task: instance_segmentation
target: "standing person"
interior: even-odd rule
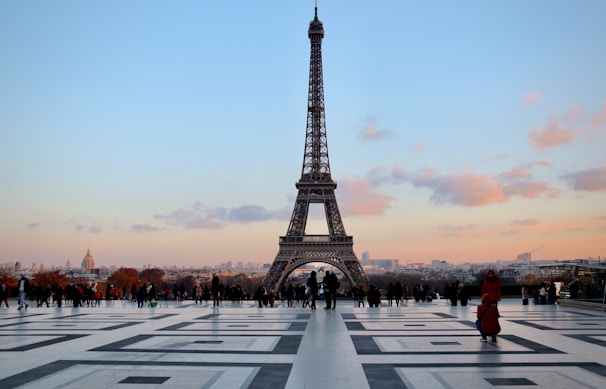
[[[327,271],[323,280],[325,293],[326,304],[325,308],[326,310],[331,309],[336,309],[336,296],[338,285],[338,279],[335,273],[330,273],[330,271]]]
[[[22,275],[21,278],[18,283],[19,297],[19,306],[18,310],[20,310],[24,307],[27,311],[28,305],[25,301],[25,295],[29,285],[29,282],[25,276],[26,275]]]
[[[146,298],[147,291],[146,290],[145,284],[142,284],[140,288],[138,289],[136,293],[136,297],[138,305],[137,304],[138,308],[143,308],[144,306],[144,302]]]
[[[547,302],[547,296],[546,283],[544,282],[542,282],[539,291],[540,304],[546,304]]]
[[[400,282],[396,282],[394,286],[394,299],[396,303],[396,306],[399,307],[399,304],[403,297],[403,288]]]
[[[493,301],[496,305],[501,299],[501,284],[499,279],[492,269],[488,271],[488,272],[483,281],[481,289],[481,296],[484,296],[484,294],[489,294]]]
[[[288,308],[293,306],[293,303],[295,292],[293,287],[292,284],[289,284],[287,289],[286,290],[286,296]]]
[[[3,301],[5,303],[7,308],[9,308],[8,299],[9,292],[8,288],[4,282],[0,285],[0,309],[2,306]]]
[[[386,294],[386,298],[388,302],[388,305],[391,306],[393,305],[394,289],[393,283],[391,282],[390,282],[387,287]]]
[[[467,306],[469,298],[469,294],[463,283],[460,283],[459,288],[459,297],[461,304],[461,306]]]
[[[254,299],[258,301],[258,308],[262,308],[263,306],[263,296],[265,293],[265,289],[262,284],[259,284],[259,285],[256,290],[254,295]]]
[[[310,308],[312,309],[316,309],[316,300],[318,289],[318,283],[316,277],[317,273],[314,271],[312,271],[309,278],[307,282],[307,285],[310,289],[311,303]]]
[[[477,309],[477,318],[479,321],[479,329],[482,337],[481,339],[482,343],[487,341],[487,336],[491,336],[493,342],[497,342],[497,338],[496,335],[502,331],[498,320],[500,316],[497,306],[497,301],[493,300],[490,294],[487,293],[482,296],[482,302]]]
[[[211,289],[213,301],[213,307],[217,307],[219,306],[219,302],[220,282],[219,277],[215,274],[214,273],[211,283]]]
[[[522,296],[522,301],[523,305],[528,305],[529,303],[529,294],[528,287],[526,286],[522,286],[521,292]]]

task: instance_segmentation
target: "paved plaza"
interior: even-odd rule
[[[482,343],[474,325],[477,298],[467,307],[452,307],[444,300],[422,303],[409,302],[400,307],[358,308],[349,300],[339,300],[337,309],[325,311],[320,301],[317,311],[299,307],[289,308],[279,302],[275,308],[258,309],[252,300],[237,304],[225,303],[217,309],[208,304],[196,305],[193,301],[160,303],[156,308],[137,308],[135,302],[103,301],[100,307],[31,308],[19,312],[13,299],[10,309],[0,308],[0,388],[163,388],[327,388],[491,388],[495,387],[606,388],[606,316],[600,311],[557,305],[521,305],[520,299],[507,299],[500,303],[502,333],[496,343]]]

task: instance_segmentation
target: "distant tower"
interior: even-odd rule
[[[69,258],[66,262],[66,267],[67,269],[71,269],[72,267],[71,259],[70,261]]]
[[[93,256],[91,255],[90,248],[88,248],[87,252],[82,261],[81,268],[83,270],[90,270],[95,269],[95,265]]]
[[[308,33],[311,45],[306,137],[301,178],[296,184],[298,193],[286,236],[281,236],[279,240],[279,251],[263,282],[267,288],[277,290],[283,285],[289,275],[300,266],[313,262],[321,262],[337,267],[354,286],[367,278],[353,250],[353,237],[346,234],[335,197],[336,182],[332,180],[329,163],[325,116],[323,76],[321,45],[324,34],[323,23],[318,19],[316,6],[314,19],[310,23]],[[323,203],[328,229],[328,235],[309,235],[305,233],[310,203]]]

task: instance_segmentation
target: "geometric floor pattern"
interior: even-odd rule
[[[323,310],[321,301],[315,311],[300,306],[289,308],[279,302],[274,308],[259,309],[252,300],[237,304],[224,303],[220,308],[187,302],[160,302],[159,307],[138,309],[129,302],[102,302],[100,307],[30,308],[26,311],[17,311],[15,301],[11,301],[11,309],[0,308],[0,388],[221,388],[368,388],[372,389],[401,388],[606,388],[606,317],[602,312],[557,305],[521,305],[521,299],[504,299],[499,305],[502,331],[496,343],[482,343],[474,324],[477,299],[467,306],[452,307],[444,300],[422,303],[409,302],[399,307],[357,308],[350,300],[339,300],[336,310]]]

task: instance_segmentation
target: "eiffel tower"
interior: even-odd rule
[[[323,24],[318,18],[316,5],[314,18],[310,23],[308,34],[311,44],[307,123],[302,171],[300,180],[296,184],[298,192],[294,208],[286,235],[279,238],[279,251],[263,282],[265,288],[277,290],[283,285],[288,277],[296,268],[311,262],[322,262],[333,266],[340,270],[353,286],[365,280],[366,276],[353,250],[353,237],[346,234],[335,196],[336,183],[331,176],[329,161],[325,120],[324,93],[321,46],[324,33]],[[323,203],[329,235],[309,235],[305,233],[309,209],[311,203]]]

